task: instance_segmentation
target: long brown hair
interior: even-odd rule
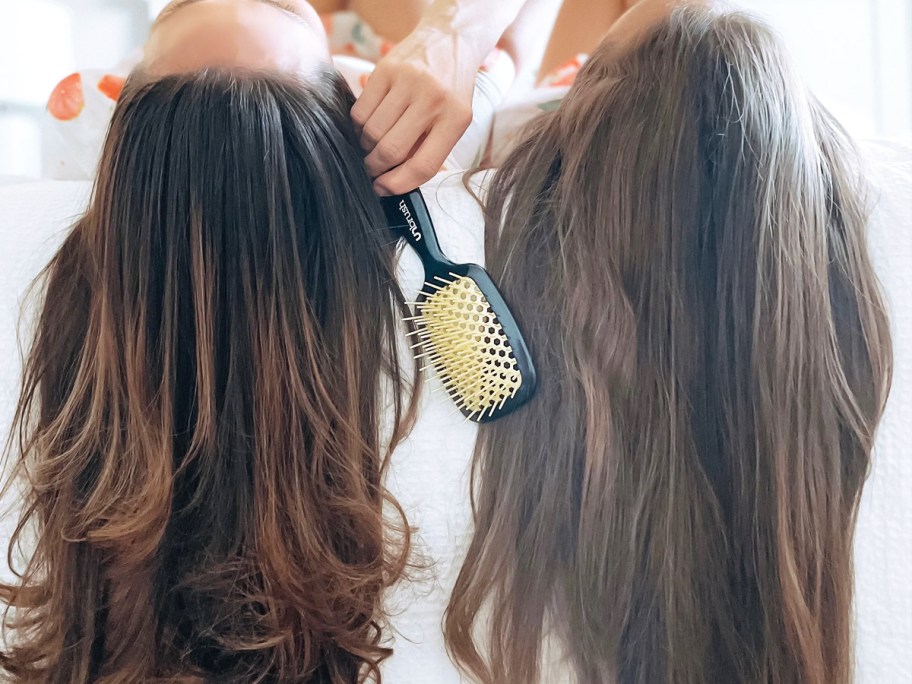
[[[387,229],[348,117],[353,98],[338,74],[327,74],[307,84],[288,75],[209,71],[149,81],[140,75],[130,81],[114,115],[91,204],[47,268],[45,294],[18,408],[15,475],[24,479],[25,505],[10,551],[34,529],[35,543],[15,583],[3,587],[9,633],[0,665],[15,682],[217,681],[354,683],[373,673],[390,651],[381,645],[383,590],[402,576],[410,544],[403,517],[381,482],[388,446],[398,443],[413,411],[395,350],[397,312],[403,300],[393,278],[394,239]],[[382,394],[393,403],[394,426],[383,436]]]
[[[798,83],[771,31],[747,16],[684,8],[671,14],[628,50],[606,42],[589,61],[562,107],[538,120],[500,171],[489,192],[489,266],[517,312],[540,367],[540,395],[525,410],[482,429],[476,456],[476,531],[449,607],[445,626],[451,651],[464,668],[488,684],[539,682],[544,640],[559,643],[567,671],[583,684],[728,683],[850,684],[851,672],[852,537],[858,501],[891,377],[891,346],[886,315],[866,247],[866,214],[856,155],[846,135]]]

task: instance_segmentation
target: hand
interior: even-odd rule
[[[371,177],[375,179],[375,191],[380,195],[403,194],[430,180],[440,169],[445,160],[472,121],[472,102],[476,73],[484,57],[478,48],[466,44],[455,31],[420,27],[379,62],[350,114],[361,133],[361,145],[368,153],[365,161]]]

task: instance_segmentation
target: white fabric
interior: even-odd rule
[[[463,680],[447,656],[442,634],[442,618],[471,534],[471,513],[469,501],[469,470],[478,426],[465,420],[450,401],[433,372],[425,372],[418,420],[412,432],[393,455],[387,485],[404,509],[410,524],[417,528],[416,549],[433,566],[417,575],[415,581],[399,585],[389,598],[394,654],[383,666],[384,682],[395,684],[457,684]],[[462,174],[439,174],[422,189],[444,253],[453,261],[484,264],[483,220],[480,206],[462,185]],[[425,279],[420,260],[410,247],[405,247],[398,262],[398,279],[407,301],[414,301]]]
[[[54,253],[70,225],[83,211],[91,189],[91,183],[68,181],[28,181],[6,177],[0,179],[0,440],[5,440],[16,403],[20,378],[20,350],[17,339],[26,290]],[[0,535],[5,541],[10,520],[0,520]],[[21,330],[23,343],[28,343],[28,325],[23,325]]]
[[[861,684],[900,684],[912,681],[912,463],[908,449],[912,441],[912,150],[907,146],[869,144],[865,146],[875,187],[876,208],[870,239],[875,262],[890,303],[896,361],[892,395],[878,437],[873,470],[862,501],[856,540],[857,681]],[[418,546],[434,564],[432,576],[398,588],[390,598],[396,653],[383,670],[390,684],[456,684],[460,677],[446,655],[440,632],[441,617],[470,532],[467,477],[476,428],[455,414],[431,377],[423,395],[419,423],[394,456],[388,483],[418,531]],[[0,419],[8,426],[20,377],[15,327],[23,291],[53,253],[64,231],[85,204],[89,184],[53,181],[8,183],[0,185]],[[437,177],[424,191],[444,249],[454,259],[483,263],[480,208],[462,188],[458,174]],[[417,293],[422,277],[417,257],[406,248],[399,263],[400,282],[410,298]],[[4,541],[13,520],[5,518],[0,525]]]
[[[895,361],[892,390],[885,415],[878,434],[872,470],[862,497],[855,542],[856,620],[856,651],[857,681],[861,684],[912,684],[912,145],[874,142],[864,145],[873,188],[875,208],[869,242],[875,266],[881,280],[890,311]]]

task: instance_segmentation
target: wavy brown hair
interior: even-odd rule
[[[628,49],[605,42],[584,68],[563,106],[537,121],[496,177],[488,195],[490,268],[518,315],[541,370],[539,397],[523,411],[482,429],[476,457],[476,530],[446,616],[446,632],[452,653],[465,669],[487,684],[551,682],[542,676],[543,640],[553,637],[565,655],[564,670],[582,684],[769,684],[849,684],[851,680],[852,537],[858,503],[891,377],[891,345],[885,309],[866,248],[866,210],[856,155],[848,138],[796,79],[776,38],[763,25],[743,15],[688,8],[673,12]]]
[[[5,587],[7,640],[0,664],[13,682],[296,682],[346,684],[365,679],[390,652],[381,644],[383,590],[403,575],[409,546],[406,526],[384,518],[384,508],[399,510],[381,482],[388,449],[401,439],[413,409],[394,349],[402,297],[393,279],[394,244],[371,186],[348,114],[354,100],[338,74],[326,74],[308,85],[289,76],[209,71],[155,80],[132,78],[114,115],[90,206],[47,267],[45,295],[26,369],[17,419],[15,475],[22,478],[26,502],[10,551],[24,538],[29,550],[16,582]],[[394,418],[391,434],[382,435],[381,394],[391,395]]]

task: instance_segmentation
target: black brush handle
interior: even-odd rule
[[[443,254],[426,204],[420,190],[416,189],[406,194],[382,198],[382,202],[388,224],[391,228],[400,232],[419,255],[427,270],[436,270],[453,264]]]

